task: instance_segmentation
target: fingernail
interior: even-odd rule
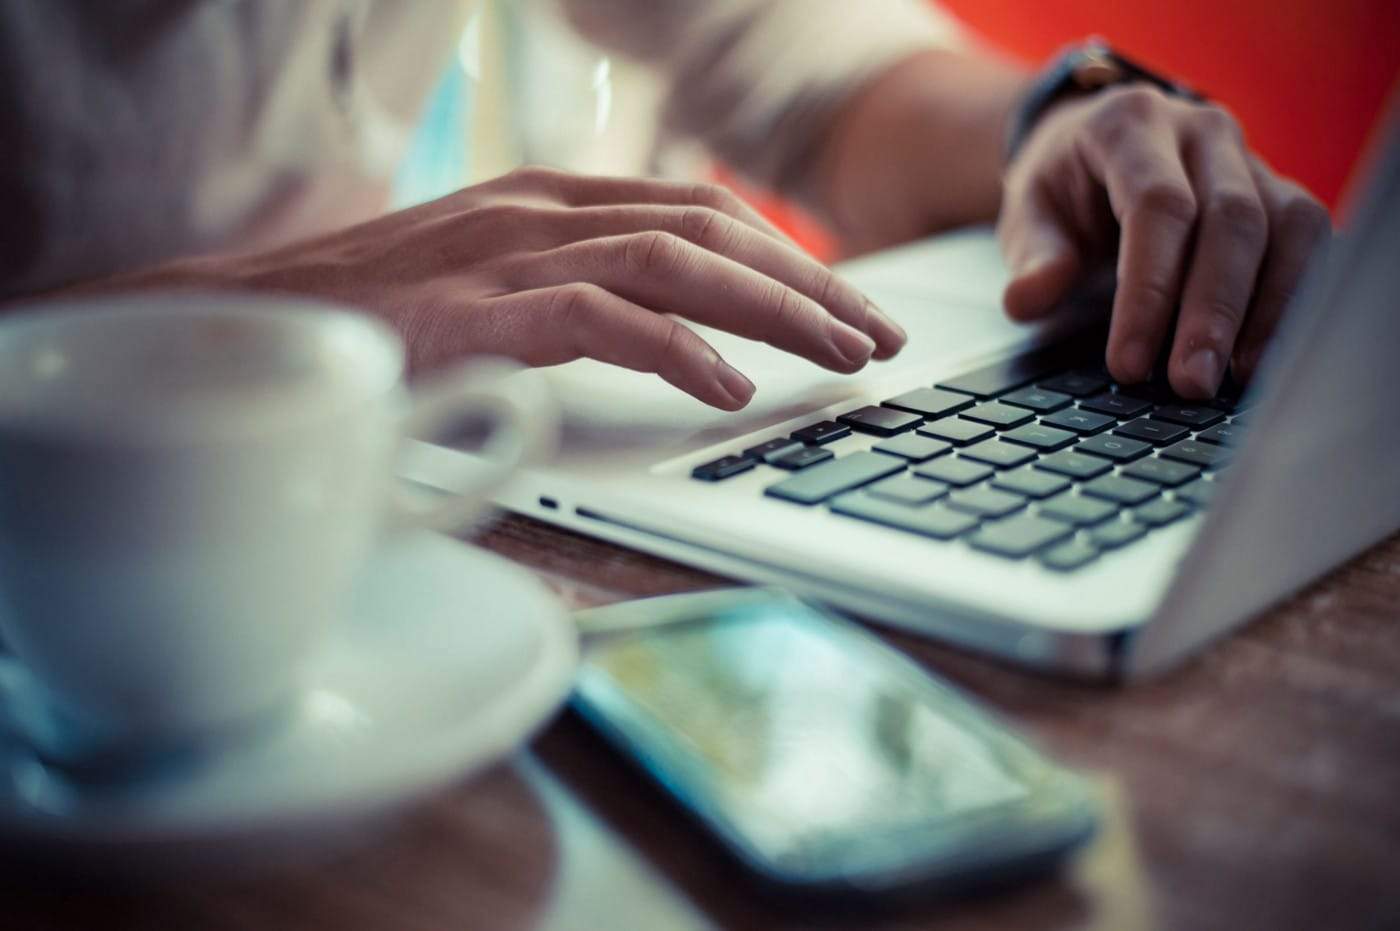
[[[832,327],[832,340],[837,351],[850,365],[859,366],[866,363],[876,348],[875,342],[868,336],[861,332],[843,324],[837,324]]]
[[[716,367],[718,380],[721,386],[731,397],[736,403],[736,407],[741,407],[748,403],[755,392],[755,385],[742,374],[725,362],[719,361]]]
[[[1223,375],[1223,368],[1220,357],[1214,349],[1202,348],[1190,355],[1183,366],[1183,370],[1187,377],[1197,385],[1206,396],[1213,397],[1218,389]]]
[[[872,302],[867,299],[866,304],[867,317],[877,343],[885,348],[885,355],[892,355],[907,343],[907,332]]]

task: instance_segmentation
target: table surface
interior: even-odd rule
[[[875,929],[1400,928],[1400,539],[1399,535],[1379,545],[1165,678],[1120,690],[1044,678],[909,635],[881,632],[935,672],[968,689],[1035,737],[1054,757],[1096,775],[1108,804],[1105,827],[1081,857],[1061,873],[978,898],[871,908],[814,909],[761,895],[650,787],[568,715],[557,719],[513,759],[412,809],[386,832],[327,862],[272,871],[266,875],[106,892],[0,877],[1,926],[15,930],[70,927],[320,929],[519,928],[647,929],[706,927]],[[478,542],[533,568],[574,607],[720,585],[723,579],[517,517],[505,517]]]

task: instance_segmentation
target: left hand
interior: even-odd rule
[[[1247,149],[1237,122],[1221,108],[1170,97],[1147,85],[1128,85],[1058,104],[1044,116],[1006,172],[998,232],[1014,277],[1005,294],[1006,310],[1015,319],[1032,320],[1046,315],[1093,264],[1116,256],[1117,284],[1107,349],[1109,371],[1122,383],[1148,379],[1159,351],[1172,338],[1167,374],[1174,390],[1186,398],[1214,396],[1229,365],[1238,381],[1249,379],[1312,254],[1330,238],[1331,223],[1326,209],[1297,184],[1281,178]]]

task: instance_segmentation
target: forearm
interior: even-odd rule
[[[1000,203],[1003,130],[1008,111],[1029,80],[1027,73],[993,58],[949,50],[930,49],[902,59],[866,83],[837,111],[805,176],[794,185],[804,202],[835,229],[848,252],[866,251],[958,225],[994,220]],[[923,190],[911,190],[910,179],[922,179]]]

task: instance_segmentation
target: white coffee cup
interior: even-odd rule
[[[342,613],[353,578],[379,535],[407,525],[449,529],[475,517],[495,488],[552,442],[556,415],[539,383],[502,362],[479,362],[408,392],[403,383],[405,349],[393,330],[370,317],[307,300],[185,293],[123,297],[40,306],[0,317],[0,635],[13,655],[0,660],[0,730],[39,746],[49,757],[82,756],[96,747],[165,746],[231,731],[288,705],[315,650]],[[475,486],[425,505],[394,478],[395,459],[405,439],[464,416],[488,420],[491,426]]]

